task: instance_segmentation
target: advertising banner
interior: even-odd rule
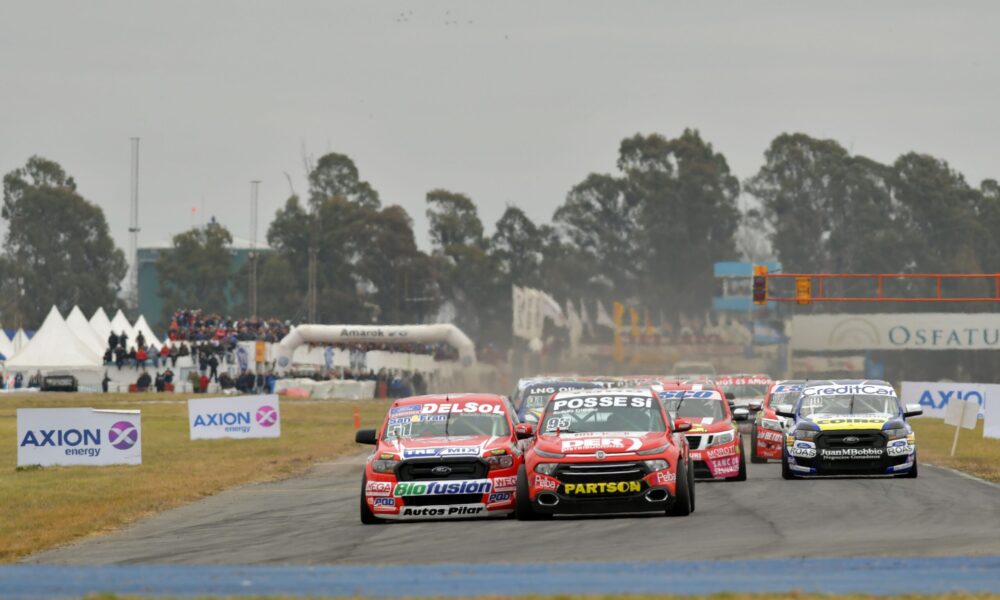
[[[993,438],[1000,438],[1000,385],[993,384],[988,386],[988,394],[984,412],[984,437]]]
[[[100,410],[89,408],[70,408],[66,409],[17,409],[18,466],[38,465],[45,466],[141,464],[141,431],[140,410]]]
[[[946,382],[915,382],[903,381],[901,385],[901,401],[905,404],[920,404],[926,416],[937,418],[945,418],[949,401],[953,399],[976,402],[979,407],[977,418],[984,414],[984,408],[988,397],[992,396],[996,398],[995,402],[1000,402],[1000,386],[984,384],[956,383]]]
[[[842,314],[796,315],[792,321],[791,347],[792,351],[895,350],[1000,350],[1000,313],[959,314],[955,313],[901,313],[897,314]]]
[[[250,438],[273,438],[280,437],[280,417],[279,400],[277,395],[259,395],[257,396],[234,396],[211,398],[190,399],[188,403],[190,439]]]

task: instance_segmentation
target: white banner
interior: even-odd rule
[[[947,425],[958,426],[968,429],[975,429],[977,422],[977,416],[981,408],[974,398],[967,400],[953,399],[949,401],[945,412],[945,416],[944,420]]]
[[[141,464],[141,429],[140,410],[100,410],[89,408],[71,408],[67,409],[17,409],[18,466]]]
[[[985,404],[984,417],[984,437],[993,438],[1000,438],[1000,385],[992,384],[987,386],[987,396]]]
[[[512,316],[513,320],[512,329],[514,335],[523,339],[529,340],[542,337],[544,327],[543,296],[542,292],[529,288],[521,288],[517,286],[512,286],[512,299],[513,305]]]
[[[279,400],[277,395],[261,395],[259,396],[234,396],[211,398],[190,399],[188,403],[190,439],[249,438],[273,438],[280,437],[280,421]]]
[[[902,381],[901,386],[901,401],[905,404],[920,404],[924,412],[924,416],[939,418],[945,418],[949,401],[953,399],[976,402],[980,408],[976,415],[984,415],[983,408],[986,404],[987,398],[991,396],[997,399],[993,402],[1000,403],[1000,386],[988,384],[955,383],[947,382],[918,382]]]
[[[843,314],[797,315],[792,318],[791,349],[810,351],[872,350],[967,350],[1000,349],[1000,313],[959,314],[955,313],[905,313],[901,314]]]

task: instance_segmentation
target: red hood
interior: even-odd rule
[[[510,437],[480,436],[427,437],[397,440],[383,440],[380,445],[379,452],[390,452],[394,454],[401,454],[414,451],[442,449],[464,450],[461,454],[453,455],[472,456],[482,456],[486,451],[502,448],[510,448]],[[430,452],[427,456],[434,456]]]
[[[689,417],[679,417],[675,420],[691,423],[692,427],[689,433],[695,434],[708,433],[719,433],[733,428],[731,418],[720,419]]]
[[[536,447],[546,452],[572,455],[592,455],[600,449],[609,455],[629,453],[660,447],[669,439],[665,432],[602,432],[600,433],[584,433],[540,434],[536,441]]]

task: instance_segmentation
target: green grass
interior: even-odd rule
[[[982,420],[974,430],[965,429],[961,431],[955,457],[949,456],[954,436],[955,428],[938,419],[922,418],[912,420],[911,423],[916,433],[919,461],[954,468],[994,482],[1000,482],[1000,439],[984,438]]]
[[[313,463],[332,459],[344,453],[362,450],[353,441],[353,408],[359,407],[362,426],[375,426],[383,417],[388,403],[375,401],[301,401],[281,399],[282,437],[275,439],[193,441],[189,440],[186,394],[155,394],[34,394],[0,396],[0,562],[9,562],[42,549],[118,528],[147,515],[166,510],[241,484],[277,479],[300,472]],[[143,464],[138,466],[82,467],[57,467],[16,469],[16,412],[16,408],[92,407],[97,408],[142,409]]]

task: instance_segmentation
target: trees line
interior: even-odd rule
[[[889,165],[847,152],[839,143],[799,134],[780,134],[767,148],[760,171],[742,183],[731,173],[725,157],[691,128],[675,138],[638,134],[622,140],[614,172],[588,175],[570,190],[549,223],[534,223],[519,207],[509,206],[488,234],[472,198],[440,188],[426,193],[431,251],[416,247],[411,217],[399,205],[384,205],[375,187],[362,179],[354,162],[345,154],[327,153],[308,172],[308,195],[290,197],[269,224],[266,240],[273,250],[258,259],[259,314],[298,321],[306,317],[310,253],[316,256],[317,319],[322,322],[423,322],[445,308],[460,327],[479,340],[510,340],[511,284],[543,288],[558,299],[585,297],[643,305],[668,317],[703,313],[716,289],[711,267],[715,261],[775,257],[791,272],[1000,272],[1000,185],[991,179],[973,187],[941,158],[908,152]],[[27,322],[39,322],[48,306],[113,306],[126,270],[125,258],[109,236],[102,210],[77,194],[75,183],[56,162],[34,157],[4,178],[3,217],[9,224],[0,264],[0,318],[15,312]],[[247,310],[229,303],[230,291],[246,289],[247,272],[230,273],[227,247],[232,238],[223,225],[214,222],[174,236],[174,251],[162,255],[159,265],[165,309],[196,305],[208,311],[237,315]],[[740,194],[747,196],[751,209],[739,211]]]

